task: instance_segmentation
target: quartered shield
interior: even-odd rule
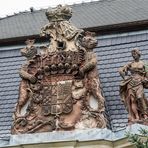
[[[71,94],[72,90],[71,91],[72,85],[72,80],[68,80],[64,81],[58,81],[58,82],[47,85],[45,85],[43,89],[44,89],[43,102],[42,111],[45,116],[50,115],[48,114],[57,115],[64,113],[70,113],[72,111],[73,107],[72,96]]]

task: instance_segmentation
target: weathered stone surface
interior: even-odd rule
[[[38,143],[53,142],[70,141],[76,140],[79,141],[84,141],[99,140],[103,140],[114,141],[125,138],[125,133],[128,132],[135,134],[140,134],[139,130],[142,128],[148,130],[148,126],[143,125],[139,124],[135,124],[128,126],[125,130],[119,131],[115,133],[110,130],[105,128],[103,129],[94,128],[92,129],[79,130],[67,131],[58,131],[39,133],[27,134],[11,135],[9,145],[29,144]]]
[[[21,54],[27,58],[26,64],[22,66],[19,74],[22,79],[19,90],[19,97],[14,116],[14,121],[12,129],[12,134],[26,133],[47,132],[65,130],[69,130],[91,128],[106,128],[106,120],[104,116],[105,106],[104,107],[105,100],[103,96],[97,71],[97,59],[95,53],[93,53],[93,48],[95,48],[97,44],[97,40],[94,38],[95,34],[90,32],[85,32],[82,30],[77,28],[68,21],[72,15],[72,11],[70,7],[58,5],[55,9],[47,10],[46,15],[50,22],[41,29],[41,36],[45,36],[50,41],[49,45],[40,47],[40,52],[37,52],[37,49],[34,45],[34,40],[27,40],[26,42],[27,46],[21,50]]]
[[[131,53],[134,60],[124,66],[125,67],[120,68],[119,72],[123,79],[122,83],[120,85],[120,95],[124,103],[129,114],[129,118],[128,118],[130,123],[134,123],[136,122],[148,125],[148,101],[144,93],[144,88],[148,88],[148,72],[146,69],[146,67],[143,61],[140,60],[141,53],[140,52],[138,49],[133,49]]]
[[[21,146],[28,148],[37,147],[49,147],[49,146],[58,148],[57,147],[61,148],[62,146],[69,147],[67,146],[75,147],[79,147],[77,148],[84,147],[84,148],[91,147],[95,147],[97,148],[98,146],[104,148],[102,147],[108,148],[106,147],[115,148],[124,148],[129,146],[132,148],[132,144],[128,142],[126,138],[125,137],[125,133],[128,132],[129,132],[133,134],[140,134],[139,131],[142,128],[148,130],[148,126],[143,125],[139,124],[135,124],[128,126],[125,130],[119,131],[115,133],[110,130],[106,129],[107,128],[102,129],[98,129],[98,128],[82,130],[64,131],[57,131],[41,133],[26,134],[12,135],[11,135],[9,143],[2,146],[3,147],[13,147],[18,148]]]

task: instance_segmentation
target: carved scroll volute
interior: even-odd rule
[[[130,62],[119,69],[119,72],[121,76],[123,79],[120,86],[120,95],[125,106],[128,112],[128,115],[129,123],[134,123],[136,122],[148,125],[148,102],[144,94],[144,88],[148,88],[148,79],[146,69],[144,62],[140,60],[141,53],[140,52],[138,49],[134,49],[130,52],[132,53],[133,61]]]
[[[106,120],[103,114],[105,110],[104,105],[104,98],[101,89],[96,66],[97,64],[97,60],[96,56],[93,52],[93,48],[97,45],[97,41],[94,37],[94,34],[89,32],[84,33],[84,31],[77,28],[68,21],[72,15],[72,10],[67,6],[62,6],[60,5],[54,9],[47,10],[46,15],[49,21],[50,22],[41,29],[41,35],[50,39],[49,47],[48,45],[40,47],[40,52],[37,54],[37,48],[33,45],[35,40],[28,40],[25,48],[21,50],[22,55],[27,58],[27,63],[21,67],[20,74],[22,80],[20,84],[19,97],[16,107],[14,122],[12,129],[13,134],[23,133],[46,132],[56,130],[70,130],[78,128],[80,129],[85,128],[93,128],[95,127],[102,128],[106,127]]]

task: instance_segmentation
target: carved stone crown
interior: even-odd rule
[[[72,16],[72,9],[70,7],[66,6],[58,5],[57,7],[52,9],[48,9],[46,12],[46,16],[49,21],[53,22],[58,21],[69,20]]]

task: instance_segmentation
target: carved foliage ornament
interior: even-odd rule
[[[20,70],[21,81],[19,91],[19,97],[14,115],[14,121],[12,129],[12,134],[25,133],[46,132],[56,130],[67,130],[99,127],[97,128],[102,128],[106,127],[106,120],[103,115],[104,109],[104,98],[102,95],[101,89],[96,67],[97,61],[96,56],[92,50],[97,45],[97,41],[94,37],[94,34],[78,29],[68,21],[72,14],[71,8],[59,5],[56,9],[47,10],[46,15],[50,22],[41,29],[41,36],[45,36],[49,38],[50,44],[49,46],[40,47],[40,52],[37,52],[37,49],[34,45],[34,40],[27,40],[26,42],[27,46],[23,49],[21,49],[21,54],[27,58],[26,64],[24,64]]]

